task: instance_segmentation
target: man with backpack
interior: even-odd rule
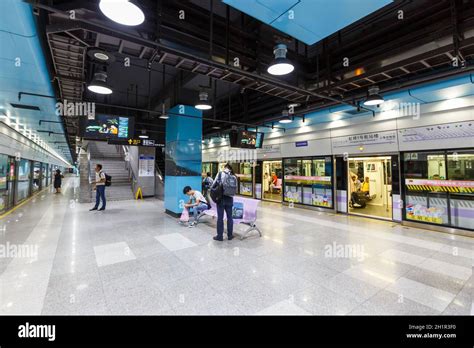
[[[233,197],[237,191],[237,179],[233,172],[231,165],[227,163],[224,168],[224,170],[218,173],[211,188],[210,194],[217,206],[218,219],[217,220],[217,235],[213,239],[217,241],[223,241],[224,223],[224,210],[227,218],[227,230],[228,240],[233,240],[233,220],[232,216],[233,204]]]
[[[96,199],[96,203],[95,205],[90,211],[98,210],[101,211],[105,210],[106,207],[105,188],[107,180],[107,176],[102,170],[102,165],[100,164],[96,164],[95,171],[95,181]],[[101,199],[102,201],[102,208],[98,209],[100,202]],[[110,186],[110,178],[109,180],[109,185],[106,186]]]

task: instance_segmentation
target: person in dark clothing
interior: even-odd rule
[[[57,169],[54,175],[54,185],[55,193],[61,193],[61,188],[62,180],[63,176],[60,170],[58,169]]]
[[[232,216],[233,204],[233,197],[224,195],[220,201],[216,202],[218,218],[217,219],[217,235],[213,239],[217,241],[223,241],[224,225],[224,210],[227,218],[227,230],[228,240],[233,240],[233,220]],[[225,180],[225,175],[234,175],[231,165],[227,163],[225,166],[223,171],[219,172],[214,180],[212,187],[221,183]]]
[[[203,194],[206,199],[207,199],[210,187],[211,189],[213,182],[213,180],[210,172],[207,172],[206,176],[204,179],[202,183],[203,189]]]

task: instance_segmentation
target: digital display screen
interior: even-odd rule
[[[256,139],[257,135],[255,132],[247,131],[242,131],[240,134],[240,141],[239,141],[241,149],[242,148],[255,148],[256,143]]]
[[[85,128],[84,137],[90,139],[127,139],[133,136],[133,129],[132,120],[128,117],[119,116],[101,115],[96,115],[96,118],[92,120],[87,120],[87,124]]]
[[[263,147],[262,146],[263,142],[264,133],[259,132],[245,131],[240,131],[237,143],[237,147],[254,149]]]

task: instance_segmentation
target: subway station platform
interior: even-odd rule
[[[398,224],[344,215],[335,215],[262,202],[259,208],[257,223],[263,234],[261,238],[254,234],[245,239],[219,242],[211,240],[215,233],[215,221],[206,217],[194,229],[179,225],[175,219],[164,213],[163,201],[156,199],[109,202],[105,211],[89,212],[92,205],[77,203],[79,179],[71,175],[65,179],[62,194],[54,194],[48,187],[1,220],[1,244],[11,248],[2,250],[11,254],[16,246],[17,257],[0,257],[0,315],[28,314],[87,315],[267,315],[355,315],[407,315],[472,314],[472,298],[474,279],[472,275],[474,239],[404,227]],[[353,258],[340,248],[346,245],[354,246]]]

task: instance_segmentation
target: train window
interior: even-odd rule
[[[474,180],[474,151],[470,152],[458,152],[448,153],[448,179],[453,180]]]

